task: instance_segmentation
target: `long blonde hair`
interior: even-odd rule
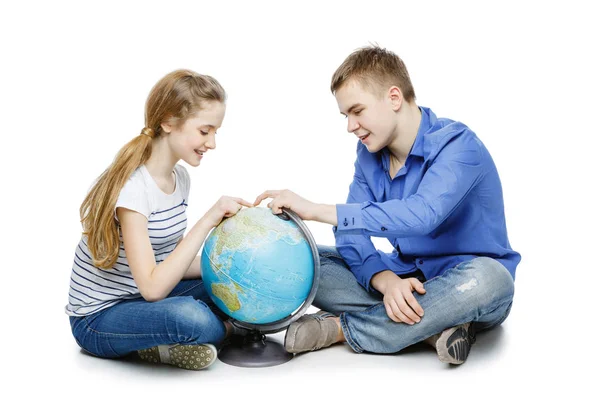
[[[80,214],[83,232],[87,237],[87,244],[95,266],[104,269],[110,269],[118,258],[120,244],[118,224],[114,217],[116,203],[121,190],[133,172],[147,161],[151,156],[153,139],[165,134],[160,124],[166,123],[179,128],[186,120],[200,110],[205,102],[210,101],[225,102],[226,95],[222,86],[213,77],[198,74],[189,70],[176,70],[163,77],[152,89],[147,99],[145,109],[145,126],[141,133],[121,148],[113,162],[100,176],[80,206]]]

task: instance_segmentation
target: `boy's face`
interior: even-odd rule
[[[395,137],[397,124],[396,111],[400,106],[390,98],[387,93],[382,90],[379,94],[375,94],[373,90],[367,90],[359,83],[355,79],[351,79],[342,85],[335,93],[336,98],[340,112],[348,119],[347,131],[354,134],[366,146],[369,152],[373,153],[378,151],[389,145]]]

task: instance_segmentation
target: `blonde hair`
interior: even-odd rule
[[[345,83],[350,79],[354,79],[364,87],[376,94],[381,90],[386,90],[393,86],[399,87],[403,94],[404,99],[409,102],[413,102],[416,97],[407,69],[403,61],[394,53],[376,45],[371,45],[357,50],[348,56],[335,72],[332,77],[330,90],[333,94]]]
[[[212,101],[225,102],[226,95],[223,88],[216,79],[187,70],[177,70],[168,74],[155,84],[147,99],[145,109],[145,125],[142,132],[120,149],[112,164],[101,174],[81,205],[80,212],[83,234],[87,236],[87,244],[95,266],[104,269],[110,269],[118,258],[120,244],[118,224],[114,217],[114,210],[121,190],[133,172],[150,158],[152,151],[152,139],[162,136],[164,132],[161,125],[167,123],[178,128],[190,117],[203,108],[205,102]]]

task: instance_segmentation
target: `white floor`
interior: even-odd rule
[[[287,363],[278,366],[265,368],[243,368],[231,366],[218,360],[210,369],[199,371],[187,371],[164,365],[147,364],[134,357],[122,360],[105,360],[90,356],[79,349],[69,335],[66,318],[60,328],[60,334],[51,335],[59,340],[46,348],[43,365],[32,365],[32,379],[27,381],[20,379],[24,389],[39,394],[52,393],[51,387],[68,398],[158,399],[179,397],[201,399],[209,395],[224,398],[258,399],[267,398],[297,399],[310,398],[406,398],[428,398],[473,396],[505,399],[515,396],[544,396],[568,395],[573,398],[598,398],[598,389],[593,387],[592,379],[598,375],[592,358],[585,355],[572,331],[558,326],[544,331],[533,327],[540,321],[526,316],[525,302],[515,304],[512,314],[504,325],[492,331],[479,334],[467,362],[458,368],[440,363],[432,349],[425,345],[416,345],[396,355],[355,354],[347,345],[338,345],[321,351],[299,355]],[[269,337],[283,342],[283,331]]]

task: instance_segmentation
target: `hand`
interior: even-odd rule
[[[301,218],[305,220],[311,220],[314,216],[314,211],[317,205],[305,199],[289,190],[267,190],[257,197],[254,203],[255,207],[265,199],[269,198],[274,199],[266,206],[271,209],[274,214],[281,214],[284,207],[294,211]]]
[[[204,216],[208,222],[211,226],[216,227],[224,218],[233,216],[244,206],[249,207],[253,207],[253,205],[247,201],[240,198],[226,196],[222,196],[211,208]]]
[[[420,294],[427,293],[422,284],[417,278],[408,278],[404,279],[400,278],[391,271],[384,271],[377,274],[372,278],[372,282],[377,280],[377,285],[384,296],[383,301],[388,317],[396,322],[403,322],[412,325],[420,321],[424,313],[422,308],[417,301],[412,292],[416,291]]]

